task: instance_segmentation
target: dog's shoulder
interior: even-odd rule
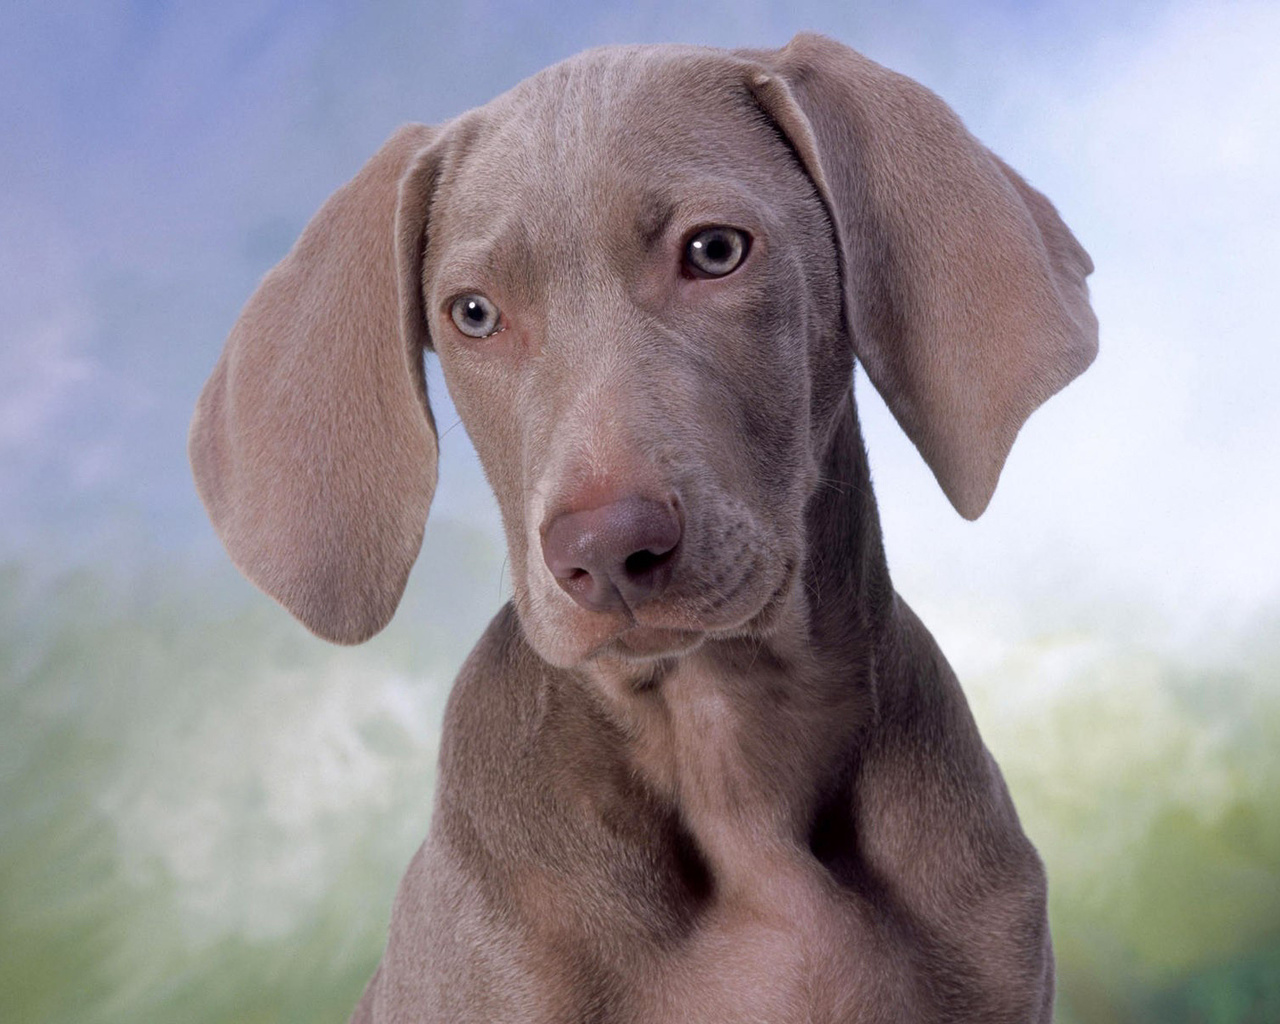
[[[465,661],[454,684],[446,706],[439,765],[441,786],[460,785],[467,789],[469,802],[479,790],[510,794],[528,784],[527,774],[514,768],[531,756],[552,684],[549,674],[555,671],[534,653],[525,639],[514,605],[509,602],[497,613]]]
[[[470,829],[487,843],[558,846],[565,830],[598,826],[600,817],[628,788],[628,775],[622,755],[623,741],[578,674],[550,665],[529,646],[513,604],[507,604],[494,618],[461,669],[446,707],[439,767],[437,817],[455,811],[465,814]],[[534,849],[503,850],[503,855],[528,858]]]

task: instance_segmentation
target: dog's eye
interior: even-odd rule
[[[463,334],[476,338],[484,338],[497,333],[501,312],[488,298],[477,293],[471,293],[460,296],[453,301],[450,312],[453,322]]]
[[[742,231],[728,227],[713,227],[702,230],[692,237],[688,243],[684,254],[686,265],[698,275],[710,277],[719,277],[727,275],[738,267],[745,257],[749,246],[748,236]]]

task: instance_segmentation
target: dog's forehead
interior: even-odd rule
[[[751,150],[777,148],[776,136],[752,100],[746,81],[753,65],[724,52],[690,46],[600,47],[543,70],[484,106],[467,113],[450,127],[456,156],[443,184],[451,226],[470,237],[514,216],[531,235],[543,226],[562,232],[604,218],[615,220],[620,207],[636,208],[638,196],[673,197],[712,179],[749,190],[764,183],[759,160],[743,159]]]

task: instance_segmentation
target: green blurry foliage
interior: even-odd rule
[[[1223,665],[1197,665],[1111,637],[1091,635],[1046,636],[1020,647],[988,675],[966,682],[979,724],[1013,791],[1025,827],[1046,860],[1059,976],[1058,1020],[1066,1024],[1280,1022],[1280,642],[1280,625],[1272,616],[1244,635]]]
[[[435,522],[424,566],[392,628],[362,649],[336,649],[319,643],[223,569],[199,578],[156,568],[123,581],[103,570],[38,583],[19,565],[0,570],[0,1014],[14,1022],[343,1022],[379,956],[396,882],[426,830],[441,708],[456,667],[502,598],[500,553],[477,530]],[[1011,646],[965,682],[981,726],[1049,869],[1062,1024],[1262,1024],[1280,1019],[1280,632],[1272,617],[1211,665],[1150,650],[1099,629],[1049,635]]]

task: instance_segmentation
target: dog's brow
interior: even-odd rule
[[[536,301],[539,290],[536,268],[536,253],[525,229],[520,225],[512,225],[498,234],[496,238],[480,239],[458,244],[445,254],[441,297],[461,288],[499,287],[505,292],[525,302]]]
[[[675,215],[675,205],[665,196],[650,193],[642,199],[637,217],[637,228],[640,240],[645,248],[650,248],[656,244],[668,227]]]

